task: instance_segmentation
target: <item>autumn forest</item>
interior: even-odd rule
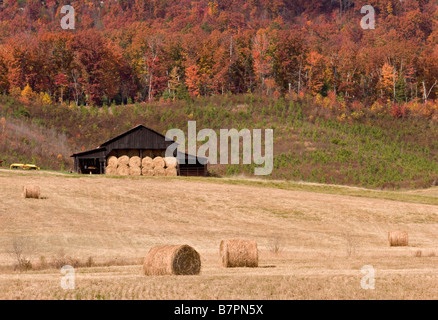
[[[0,91],[12,95],[26,88],[43,96],[48,101],[65,101],[88,105],[150,101],[154,100],[253,92],[276,97],[288,94],[334,95],[343,99],[347,105],[357,100],[370,107],[375,103],[422,101],[432,100],[437,97],[438,63],[438,5],[436,1],[420,0],[320,0],[316,1],[256,0],[211,0],[191,1],[141,0],[69,1],[75,11],[75,30],[63,30],[59,24],[63,16],[59,9],[66,3],[50,0],[4,0],[0,13]],[[376,10],[376,29],[364,31],[360,26],[361,6],[371,4]]]

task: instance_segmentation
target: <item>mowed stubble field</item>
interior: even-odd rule
[[[438,299],[438,188],[402,192],[374,191],[357,188],[328,186],[290,182],[265,182],[260,180],[203,178],[124,178],[0,170],[0,299]],[[151,246],[166,244],[189,244],[201,254],[202,264],[201,274],[197,276],[143,276],[141,263]],[[244,268],[226,269],[221,266],[218,252],[220,240],[235,237],[256,240],[259,248],[259,268]],[[58,268],[37,269],[42,260],[53,261],[65,255],[84,262],[91,257],[94,262],[92,267],[76,268],[75,290],[63,290],[60,285],[62,276]],[[14,258],[11,252],[14,239],[25,239],[27,253],[37,270],[13,271]],[[388,247],[387,231],[400,228],[409,232],[409,247]],[[376,271],[375,290],[361,289],[363,265],[372,265]],[[26,184],[40,185],[43,199],[23,199],[22,188]],[[277,254],[272,251],[274,242],[281,248]]]

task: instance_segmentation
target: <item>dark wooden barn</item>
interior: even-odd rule
[[[71,157],[74,157],[74,171],[78,173],[83,173],[104,174],[107,163],[107,159],[111,156],[120,156],[126,154],[136,155],[142,158],[146,151],[150,150],[155,151],[159,151],[163,156],[168,146],[174,143],[174,141],[166,141],[165,136],[143,125],[139,125],[105,142],[95,149],[73,154]],[[177,173],[181,176],[207,176],[207,159],[193,156],[186,153],[178,153],[173,155],[178,159]],[[190,159],[196,158],[196,163],[190,164]]]

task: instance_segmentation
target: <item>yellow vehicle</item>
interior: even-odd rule
[[[32,164],[24,164],[14,163],[10,165],[10,169],[15,169],[32,170],[39,170],[41,169],[37,166]]]
[[[39,170],[41,169],[37,166],[32,164],[25,164],[23,167],[24,170]]]
[[[10,169],[17,169],[21,168],[22,169],[24,165],[25,164],[20,164],[14,163],[10,165]]]

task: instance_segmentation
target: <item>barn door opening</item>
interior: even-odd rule
[[[79,159],[79,173],[86,174],[99,174],[103,173],[103,166],[102,168],[103,162],[98,158],[82,158],[84,159]]]

